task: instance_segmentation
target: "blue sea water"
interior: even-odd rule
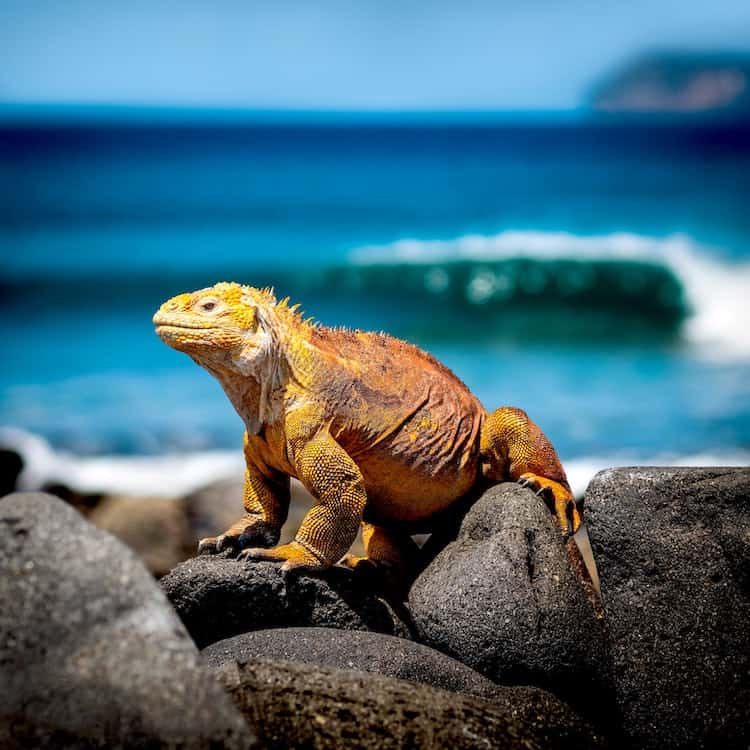
[[[187,358],[165,347],[152,332],[151,314],[166,297],[226,279],[275,288],[323,323],[382,330],[413,340],[446,362],[490,408],[509,403],[525,408],[549,434],[567,463],[684,460],[748,462],[750,440],[750,128],[622,125],[539,121],[529,123],[288,122],[284,123],[79,123],[0,126],[0,329],[4,353],[0,379],[0,424],[40,435],[56,449],[82,455],[147,454],[238,449],[242,428],[218,385]]]

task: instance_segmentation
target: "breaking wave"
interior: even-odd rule
[[[562,232],[508,231],[495,235],[468,235],[449,240],[403,240],[387,245],[358,248],[350,256],[355,268],[360,268],[369,288],[391,285],[432,296],[481,308],[520,306],[525,307],[558,308],[619,318],[625,325],[629,319],[640,319],[655,331],[674,331],[707,355],[718,358],[750,357],[750,263],[725,260],[717,249],[706,247],[683,235],[655,238],[629,233],[616,233],[600,236],[585,236]]]
[[[158,302],[176,293],[203,287],[222,279],[276,288],[280,296],[289,296],[325,323],[382,329],[424,342],[452,338],[589,343],[604,342],[608,345],[669,341],[697,348],[703,355],[719,360],[750,359],[750,261],[729,259],[720,249],[704,246],[685,234],[658,238],[630,233],[587,236],[563,232],[507,231],[494,235],[468,235],[446,240],[405,239],[385,245],[360,247],[346,256],[324,262],[311,253],[305,262],[291,263],[280,257],[278,268],[255,268],[250,260],[229,265],[219,259],[208,268],[176,268],[162,274],[135,267],[120,275],[113,286],[111,273],[86,268],[68,276],[38,274],[0,277],[0,304],[52,311],[86,308],[136,314],[144,321]]]

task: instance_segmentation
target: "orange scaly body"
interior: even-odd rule
[[[410,552],[409,532],[431,530],[433,519],[481,486],[510,478],[531,486],[550,503],[566,533],[578,528],[580,517],[555,451],[536,425],[520,410],[508,407],[489,413],[453,373],[428,354],[410,344],[382,334],[328,328],[307,321],[285,301],[277,302],[270,291],[234,284],[223,283],[167,301],[154,316],[157,333],[170,346],[189,355],[218,379],[245,424],[245,515],[221,536],[201,541],[202,551],[233,550],[245,558],[282,560],[285,567],[323,568],[338,562],[350,548],[361,523],[368,560],[401,565]],[[275,547],[289,504],[289,477],[297,477],[317,500],[305,518],[293,543]]]

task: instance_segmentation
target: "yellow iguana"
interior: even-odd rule
[[[367,560],[400,567],[415,549],[409,533],[429,532],[439,514],[479,488],[510,479],[533,488],[553,510],[566,538],[580,526],[581,518],[555,450],[539,428],[519,408],[503,407],[490,414],[451,371],[415,346],[383,334],[324,327],[304,319],[285,299],[277,303],[272,292],[232,283],[219,283],[212,287],[174,297],[162,305],[153,319],[158,336],[171,347],[187,354],[217,378],[245,424],[245,455],[244,516],[222,535],[200,541],[199,552],[233,551],[241,558],[282,561],[284,569],[303,567],[321,569],[339,562],[349,550],[361,523]],[[289,508],[289,477],[297,477],[317,500],[305,517],[293,542],[275,547]]]

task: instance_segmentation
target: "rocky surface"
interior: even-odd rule
[[[358,630],[371,630],[404,637],[410,637],[410,631],[392,605],[368,589],[347,569],[335,567],[316,577],[300,574],[283,575],[277,563],[240,561],[216,555],[196,557],[179,565],[160,581],[164,591],[198,646],[202,648],[213,642],[249,631],[292,626],[317,626]]]
[[[92,510],[88,518],[94,525],[110,532],[136,552],[150,571],[157,577],[163,576],[176,565],[194,554],[196,544],[181,503],[170,498],[111,496],[106,498]]]
[[[750,746],[750,507],[750,469],[668,469],[633,468],[602,471],[593,479],[586,493],[587,516],[593,549],[598,563],[613,656],[618,704],[623,717],[622,731],[635,747],[746,747]]]
[[[553,691],[579,709],[606,721],[610,700],[607,652],[603,629],[573,572],[558,528],[544,503],[527,489],[508,483],[492,487],[477,501],[464,518],[457,539],[448,545],[420,575],[409,594],[409,606],[420,640],[460,660],[499,684],[534,685]]]
[[[488,699],[498,696],[505,690],[460,662],[428,647],[408,640],[380,633],[311,627],[307,628],[287,628],[250,632],[209,645],[201,654],[207,666],[216,667],[231,661],[245,662],[259,658],[299,662],[321,666],[375,673]]]
[[[508,688],[503,699],[497,698],[494,703],[383,676],[273,660],[257,660],[246,664],[228,663],[218,669],[226,688],[250,723],[256,726],[263,747],[284,749],[294,747],[334,750],[345,747],[378,750],[397,748],[443,749],[482,748],[596,748],[605,746],[603,739],[563,704],[542,691]]]
[[[196,649],[157,585],[133,553],[108,534],[93,527],[62,500],[40,493],[16,493],[0,499],[0,747],[149,748],[248,748],[253,744],[249,730],[212,675],[202,669]]]
[[[126,495],[109,495],[101,493],[85,493],[59,482],[45,484],[41,490],[62,499],[79,511],[95,525],[113,534],[137,553],[151,572],[159,579],[179,563],[194,556],[200,539],[219,534],[236,522],[242,515],[243,479],[239,478],[214,481],[182,497]],[[305,514],[313,503],[311,496],[297,480],[291,480],[291,499],[288,518],[281,532],[280,543],[285,543],[293,539]],[[15,490],[18,477],[23,467],[23,457],[16,450],[0,446],[0,497]],[[351,552],[356,555],[364,555],[361,539],[358,535]]]
[[[242,713],[266,747],[602,747],[604,733],[615,745],[636,748],[748,747],[750,731],[750,469],[637,469],[603,471],[586,493],[586,518],[601,580],[605,620],[598,621],[574,572],[559,531],[543,502],[514,483],[491,488],[470,508],[451,541],[420,574],[409,595],[409,606],[388,604],[358,573],[337,567],[320,576],[282,574],[278,564],[236,561],[222,555],[192,558],[164,576],[161,590],[132,552],[58,499],[40,493],[20,493],[0,499],[0,748],[59,747],[240,748],[254,744]],[[237,504],[224,488],[213,488],[220,496],[203,495],[205,533],[216,533],[214,510],[226,506],[228,522],[235,519]],[[155,507],[143,507],[141,538],[172,537],[173,527],[146,520]],[[199,530],[194,498],[184,503],[181,518]],[[163,594],[163,589],[203,652],[201,657]],[[222,683],[241,713],[221,690]]]

